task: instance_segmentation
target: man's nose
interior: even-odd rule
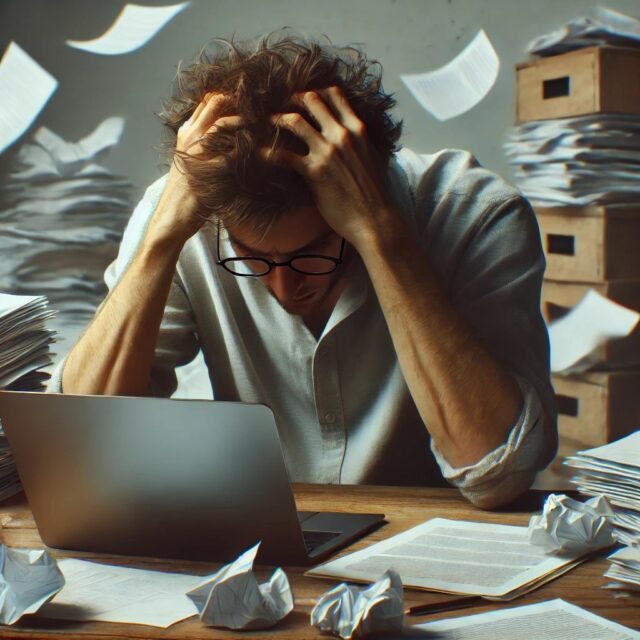
[[[267,275],[268,280],[267,284],[275,296],[281,301],[288,301],[293,298],[297,289],[302,276],[286,265],[281,267],[274,267],[271,272]]]

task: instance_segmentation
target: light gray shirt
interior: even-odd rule
[[[447,150],[431,155],[418,155],[404,148],[390,163],[389,178],[392,199],[414,230],[422,251],[414,260],[429,258],[448,297],[487,349],[515,376],[523,395],[522,412],[504,444],[472,466],[453,469],[432,442],[407,387],[377,297],[360,259],[348,263],[347,283],[319,339],[315,338],[300,318],[284,311],[258,278],[235,277],[216,264],[215,225],[207,225],[187,242],[180,256],[161,327],[152,374],[152,393],[168,397],[176,388],[175,367],[187,363],[202,349],[215,399],[265,403],[274,410],[291,481],[326,483],[442,484],[444,477],[473,501],[495,503],[511,497],[530,486],[536,472],[552,459],[557,445],[553,392],[549,380],[547,332],[538,308],[544,261],[535,216],[520,194],[494,174],[480,167],[468,152]],[[104,276],[111,289],[131,262],[164,187],[164,177],[151,185],[131,217],[117,257]],[[49,389],[61,391],[62,362],[55,373]],[[223,251],[229,243],[222,237]]]

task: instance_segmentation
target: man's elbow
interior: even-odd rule
[[[459,487],[460,491],[465,498],[475,506],[485,510],[490,510],[502,507],[512,502],[530,488],[534,481],[536,474],[533,469],[523,470],[500,478],[496,478],[478,485],[466,487]]]

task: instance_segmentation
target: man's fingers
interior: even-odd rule
[[[271,116],[270,121],[277,127],[285,128],[290,131],[305,143],[309,149],[311,153],[319,153],[327,146],[327,142],[321,134],[299,113],[286,113]]]
[[[338,116],[340,123],[354,135],[362,138],[365,134],[365,126],[355,113],[352,108],[348,100],[341,89],[335,85],[331,87],[317,90],[317,92]]]
[[[297,153],[281,148],[259,147],[259,154],[266,162],[288,168],[303,175],[305,174],[306,166],[305,158]]]

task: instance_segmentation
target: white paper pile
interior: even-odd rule
[[[610,567],[604,575],[613,581],[604,586],[604,588],[614,590],[617,595],[624,595],[640,598],[640,546],[630,546],[619,550],[610,555],[608,559],[611,563]]]
[[[58,333],[57,353],[65,353],[89,321],[106,292],[103,277],[104,269],[115,256],[121,235],[131,210],[130,182],[116,176],[94,162],[120,139],[124,123],[121,118],[108,118],[88,136],[76,143],[69,143],[44,127],[35,132],[32,143],[23,145],[18,154],[18,166],[0,192],[0,201],[6,206],[0,213],[0,290],[27,295],[46,295],[57,314],[52,326]]]
[[[634,592],[640,589],[640,429],[634,433],[613,443],[592,449],[579,452],[565,460],[565,464],[573,468],[575,473],[571,480],[581,493],[590,496],[604,495],[612,505],[614,513],[613,522],[616,538],[620,542],[633,548],[632,550],[619,554],[614,554],[610,558],[614,564],[606,575],[613,579],[615,586],[609,588],[624,588]],[[631,586],[625,587],[625,580],[631,580]]]
[[[595,114],[559,119],[551,119],[527,122],[515,127],[504,146],[505,153],[514,169],[515,182],[535,206],[583,206],[599,204],[636,204],[640,202],[640,115]]]
[[[560,29],[536,38],[527,46],[527,52],[539,55],[557,55],[575,49],[591,46],[603,45],[626,46],[640,46],[640,20],[603,6],[595,6],[592,16],[584,16],[573,19]]]
[[[17,296],[0,292],[0,389],[8,389],[30,391],[40,391],[44,389],[44,382],[50,377],[42,370],[51,365],[50,344],[54,339],[54,334],[46,325],[51,321],[53,313],[48,307],[46,298],[39,296]],[[13,459],[0,422],[0,501],[20,490],[19,480]]]
[[[574,456],[569,457],[563,462],[575,471],[571,481],[583,495],[592,496],[605,495],[613,507],[615,516],[613,524],[616,528],[616,538],[624,544],[640,545],[640,429],[634,433],[609,444],[579,452]]]

